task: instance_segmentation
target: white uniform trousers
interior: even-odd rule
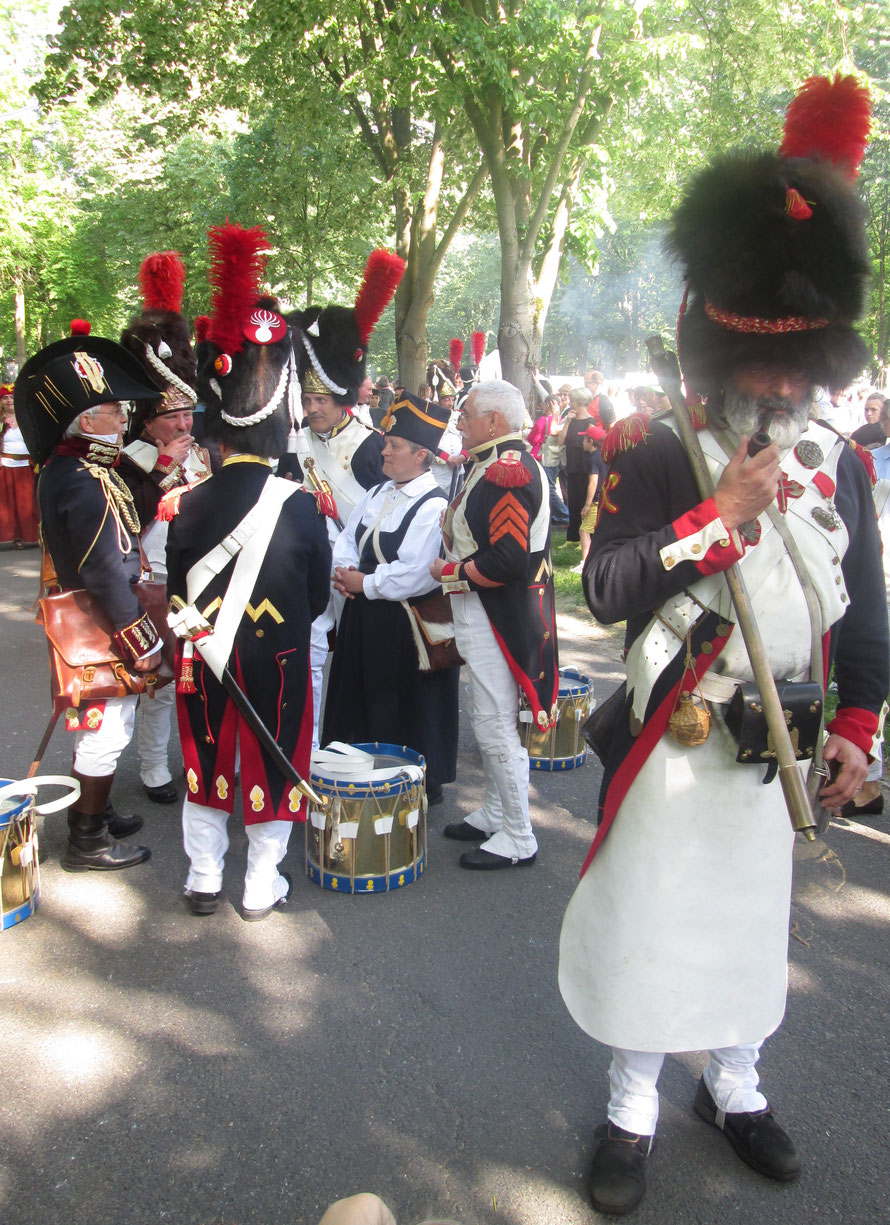
[[[612,1047],[613,1057],[609,1072],[610,1090],[608,1117],[613,1123],[631,1133],[650,1137],[655,1132],[659,1109],[657,1081],[665,1057],[663,1053],[635,1051]],[[762,1043],[757,1043],[712,1050],[704,1074],[705,1082],[719,1110],[730,1112],[751,1112],[765,1109],[768,1101],[757,1089],[759,1081],[756,1065]]]
[[[175,681],[155,691],[154,698],[145,694],[140,697],[138,707],[137,748],[141,781],[147,787],[160,787],[171,782],[172,778],[168,762],[168,749],[171,733],[173,712],[175,701]]]
[[[485,785],[483,804],[464,820],[491,836],[482,844],[482,849],[509,858],[525,858],[536,853],[537,845],[529,817],[529,777],[528,754],[521,744],[518,729],[519,689],[500,648],[480,599],[476,592],[452,596],[452,605],[456,644],[467,665],[469,708],[475,736],[482,756]]]
[[[222,886],[224,859],[229,843],[227,828],[228,814],[220,810],[197,804],[185,798],[182,817],[184,848],[191,864],[185,887],[195,892],[218,893]],[[243,900],[244,909],[261,909],[272,905],[288,893],[287,881],[278,873],[277,866],[285,856],[293,823],[288,821],[271,821],[246,826],[248,848]]]
[[[312,746],[314,752],[319,746],[319,727],[321,718],[324,669],[329,651],[329,633],[334,625],[331,603],[327,610],[311,622],[310,649],[310,664],[313,699],[313,737]]]
[[[73,768],[84,777],[107,777],[115,772],[120,754],[129,743],[133,735],[137,696],[131,695],[125,697],[106,699],[102,724],[98,729],[75,732],[74,760]]]

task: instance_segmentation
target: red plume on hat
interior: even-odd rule
[[[787,109],[783,142],[778,153],[785,158],[822,158],[837,165],[851,181],[855,179],[867,145],[871,124],[871,107],[869,93],[853,76],[842,77],[839,72],[832,81],[825,77],[811,77],[804,83]]]
[[[206,341],[208,336],[211,320],[208,315],[200,315],[195,317],[194,322],[194,330],[197,343],[202,343]]]
[[[91,330],[91,323],[85,320],[77,318],[70,320],[70,333],[72,336],[77,335],[88,335]]]
[[[471,336],[471,349],[473,364],[478,366],[485,353],[485,346],[486,334],[482,331],[474,331]]]
[[[211,286],[211,322],[207,338],[223,352],[231,356],[241,351],[244,344],[243,330],[256,303],[267,254],[271,246],[265,231],[259,226],[245,228],[227,221],[224,225],[213,227],[207,232],[211,261],[208,276]]]
[[[180,313],[186,275],[186,270],[180,254],[175,251],[165,251],[149,255],[143,261],[140,267],[138,278],[145,310],[158,310]]]
[[[394,295],[405,269],[405,261],[398,256],[383,249],[371,251],[367,261],[362,282],[357,295],[354,308],[355,321],[362,347],[366,347],[374,327]]]
[[[460,366],[464,348],[463,342],[458,338],[451,338],[449,346],[449,360],[456,370]]]

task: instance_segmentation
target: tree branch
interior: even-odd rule
[[[592,89],[594,69],[602,26],[598,25],[592,29],[572,108],[563,127],[563,131],[551,160],[550,167],[539,195],[537,207],[527,229],[522,250],[522,258],[530,262],[539,233],[547,214],[550,200],[557,186],[567,152],[578,123],[583,114],[587,99]]]

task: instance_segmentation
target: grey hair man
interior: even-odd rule
[[[528,754],[521,746],[517,726],[520,690],[524,695],[538,730],[548,730],[555,719],[558,673],[549,531],[549,486],[545,472],[531,454],[520,430],[525,410],[522,394],[509,383],[494,379],[476,384],[462,405],[458,425],[472,464],[466,483],[447,510],[443,532],[447,560],[436,559],[429,569],[451,598],[456,644],[467,665],[473,724],[485,771],[484,803],[463,820],[445,827],[446,838],[482,845],[461,855],[462,868],[486,870],[532,865],[538,850],[528,815]]]

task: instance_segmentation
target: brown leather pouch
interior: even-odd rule
[[[417,630],[422,636],[429,662],[429,668],[420,668],[424,671],[436,671],[463,665],[465,661],[459,654],[454,637],[450,596],[441,591],[421,598],[415,602],[409,604],[409,614],[413,617]]]
[[[46,634],[50,659],[52,696],[55,709],[63,711],[70,706],[78,707],[82,703],[142,693],[168,683],[173,677],[172,666],[165,660],[156,673],[136,673],[129,670],[130,662],[123,659],[112,637],[113,628],[88,592],[81,588],[40,597],[36,621],[42,625]],[[142,603],[144,593],[139,588],[154,587],[165,593],[163,583],[136,584],[136,596]],[[158,624],[166,626],[165,613]],[[151,613],[146,603],[144,608]]]

